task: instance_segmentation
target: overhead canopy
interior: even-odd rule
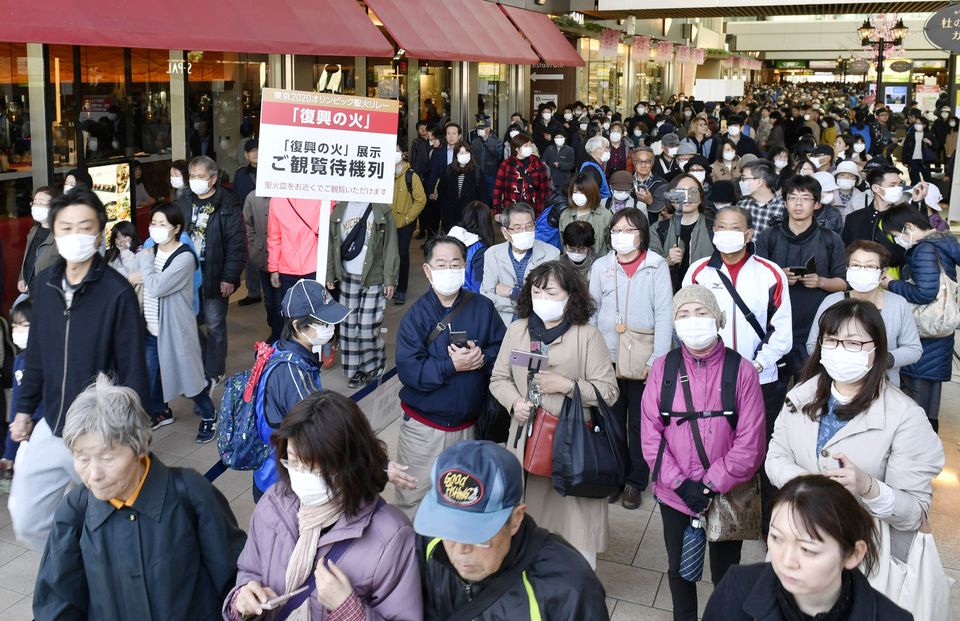
[[[114,0],[44,0],[28,2],[5,2],[0,9],[0,41],[182,50],[207,50],[253,53],[388,57],[394,55],[393,47],[379,31],[355,0],[230,0],[218,2],[206,2],[195,0],[166,0],[160,9],[155,3],[121,2]]]
[[[499,5],[513,24],[527,39],[545,63],[550,65],[567,66],[584,66],[584,60],[559,29],[545,14],[503,5]]]
[[[412,58],[445,61],[493,62],[515,64],[536,64],[540,60],[523,38],[493,3],[482,0],[365,0],[397,44]]]

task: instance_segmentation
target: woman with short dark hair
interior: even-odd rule
[[[509,436],[508,446],[522,462],[528,434],[519,432],[537,416],[560,415],[566,397],[572,397],[574,386],[579,386],[582,403],[586,409],[597,404],[597,392],[606,403],[612,404],[618,396],[616,381],[602,334],[588,323],[595,307],[584,280],[572,269],[555,260],[542,264],[531,271],[520,293],[517,305],[518,319],[509,326],[492,373],[490,389],[495,398],[511,412],[513,419]],[[524,496],[529,512],[540,526],[560,534],[596,568],[596,554],[605,551],[608,541],[608,509],[606,500],[560,496],[554,489],[550,477],[528,474]],[[531,376],[527,367],[513,364],[510,359],[512,350],[547,355],[547,365]],[[540,407],[535,407],[529,389],[531,378],[542,395]]]
[[[731,568],[715,589],[704,612],[703,621],[746,621],[759,618],[771,621],[786,621],[809,618],[843,621],[907,621],[914,618],[870,586],[866,578],[877,565],[880,545],[873,518],[840,483],[822,475],[806,475],[795,478],[781,488],[772,503],[772,518],[767,543],[770,562]]]
[[[402,513],[379,497],[387,482],[385,445],[377,439],[362,410],[351,399],[326,390],[309,395],[295,406],[271,438],[280,465],[278,483],[268,490],[252,515],[247,543],[239,559],[237,585],[223,603],[224,619],[235,621],[264,613],[267,600],[308,587],[302,594],[281,605],[280,619],[320,619],[334,613],[340,618],[419,621],[424,615],[412,526]]]
[[[446,169],[440,178],[437,192],[441,215],[441,233],[445,234],[454,227],[460,224],[463,209],[470,203],[474,201],[489,202],[487,187],[480,170],[473,160],[471,150],[469,145],[461,141],[456,144],[453,149],[454,155],[453,161]]]

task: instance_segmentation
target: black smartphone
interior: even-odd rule
[[[450,331],[449,335],[450,343],[456,347],[461,348],[466,348],[469,346],[468,342],[467,331]]]
[[[787,268],[796,276],[801,277],[807,275],[809,269],[805,266],[796,266]]]

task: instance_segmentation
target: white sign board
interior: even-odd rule
[[[742,97],[744,93],[744,80],[704,79],[696,79],[694,87],[694,95],[698,100],[706,102],[720,102],[724,101],[726,97]]]

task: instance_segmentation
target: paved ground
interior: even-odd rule
[[[662,523],[651,497],[645,495],[641,509],[628,512],[618,505],[610,508],[611,536],[609,550],[600,556],[597,570],[606,589],[613,621],[667,621],[671,619],[671,601],[666,576],[666,555],[662,539]],[[952,577],[960,579],[960,419],[960,380],[960,376],[944,387],[941,433],[947,455],[945,471],[935,482],[932,518],[934,532],[944,563]],[[40,555],[21,546],[14,540],[4,498],[0,498],[0,619],[7,621],[32,620],[31,597]],[[204,473],[218,460],[215,444],[199,445],[194,442],[197,423],[189,401],[181,399],[172,405],[178,419],[175,423],[158,431],[152,445],[155,453],[167,464],[194,468]],[[251,362],[253,340],[267,337],[263,306],[241,308],[232,304],[229,313],[231,343],[228,373],[239,371]],[[393,378],[362,400],[361,404],[393,456],[396,450],[399,421],[395,397],[398,382]],[[250,473],[227,471],[214,483],[229,499],[239,522],[245,527],[253,510]],[[393,335],[405,308],[390,304],[385,319],[388,366],[393,367]],[[413,258],[412,281],[408,299],[413,300],[427,289],[419,259]],[[327,388],[350,394],[341,371],[336,367],[324,373],[323,384]],[[757,562],[763,559],[766,551],[759,541],[744,544],[743,562]],[[713,587],[708,581],[698,584],[701,611]],[[955,616],[960,619],[960,590],[955,589],[952,600]],[[393,491],[389,489],[384,493],[388,500],[392,499]]]

